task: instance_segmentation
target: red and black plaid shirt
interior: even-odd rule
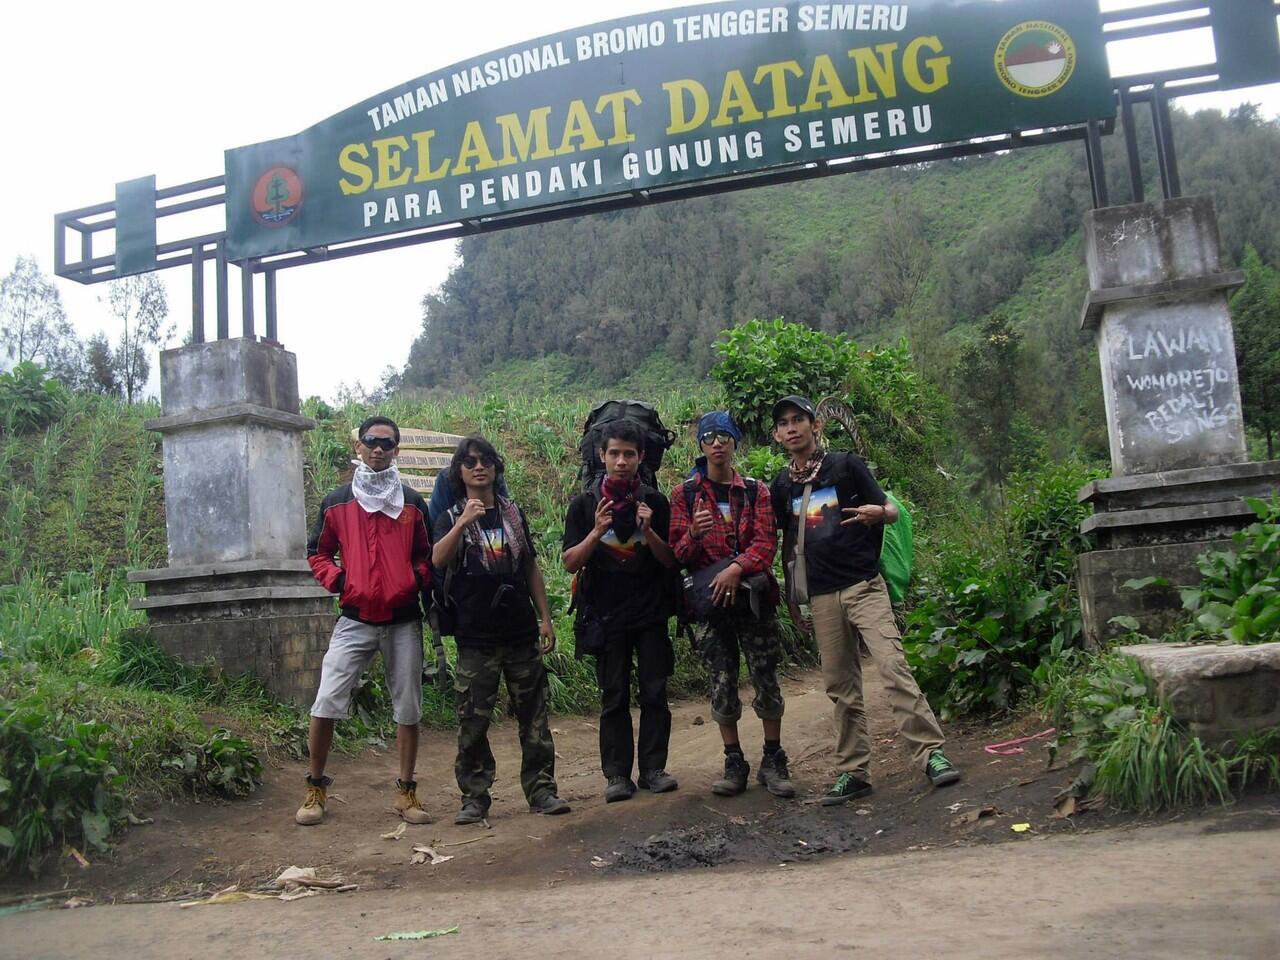
[[[673,488],[670,498],[671,516],[669,541],[678,560],[690,569],[700,569],[726,558],[735,556],[745,575],[771,570],[776,547],[776,528],[768,487],[758,483],[753,505],[749,505],[744,479],[735,471],[730,485],[731,523],[721,513],[712,483],[699,473]],[[712,512],[713,528],[697,540],[690,533],[691,512],[688,505],[686,490],[690,484],[696,489],[693,510],[703,507]]]

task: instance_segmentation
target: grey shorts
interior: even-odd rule
[[[345,617],[338,618],[322,664],[320,684],[311,712],[312,716],[329,719],[344,719],[348,716],[352,693],[360,677],[376,653],[382,652],[387,683],[392,699],[394,720],[397,724],[414,725],[421,720],[423,649],[423,629],[421,621],[382,625],[367,624]]]

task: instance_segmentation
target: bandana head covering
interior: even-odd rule
[[[725,411],[714,411],[703,414],[698,423],[696,435],[700,443],[702,436],[711,431],[722,431],[732,436],[736,443],[741,443],[742,433],[729,413]]]
[[[352,490],[355,498],[362,508],[369,513],[381,512],[393,519],[399,518],[404,506],[403,488],[397,466],[394,462],[385,470],[375,471],[362,461],[352,461],[356,468],[352,478]]]

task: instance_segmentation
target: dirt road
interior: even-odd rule
[[[593,718],[555,717],[559,784],[575,811],[557,819],[531,816],[520,797],[515,732],[505,723],[492,732],[499,774],[489,826],[455,827],[451,733],[427,732],[419,768],[420,792],[437,823],[407,829],[401,841],[380,838],[398,822],[387,812],[395,758],[377,751],[335,760],[336,795],[324,826],[300,829],[292,823],[303,771],[301,763],[275,765],[250,801],[225,804],[173,804],[146,811],[156,823],[129,831],[113,854],[82,870],[66,857],[39,879],[8,885],[5,894],[70,887],[98,904],[84,909],[33,911],[0,918],[0,958],[333,956],[338,957],[807,957],[811,956],[1024,958],[1045,957],[1280,958],[1280,803],[1269,797],[1155,826],[1097,810],[1066,821],[1053,819],[1052,797],[1073,775],[1070,769],[1047,770],[1043,740],[1016,757],[987,754],[982,745],[1038,731],[1033,715],[997,724],[948,727],[949,751],[966,772],[960,786],[933,791],[896,742],[883,695],[868,684],[876,793],[846,807],[823,808],[816,799],[831,781],[831,710],[814,673],[788,679],[784,739],[802,795],[791,803],[773,799],[755,784],[742,798],[714,798],[706,789],[721,764],[718,735],[703,703],[675,704],[670,769],[682,780],[679,792],[604,805]],[[269,901],[192,906],[128,901],[209,893],[234,882],[249,890],[293,863],[360,885],[357,893],[328,893],[289,903]],[[377,934],[454,926],[461,932],[425,942],[375,942]],[[453,860],[434,866],[410,863],[413,843],[432,844]],[[759,726],[752,716],[741,728],[753,763],[759,751]]]
[[[0,955],[13,958],[126,957],[135,960],[224,957],[484,958],[718,957],[959,957],[989,960],[1074,957],[1274,960],[1280,953],[1280,831],[1205,832],[1225,818],[1064,838],[1032,838],[1006,844],[875,857],[845,856],[807,864],[749,866],[527,886],[522,889],[437,887],[313,897],[291,903],[257,902],[180,908],[175,904],[133,905],[21,914],[0,921]],[[424,942],[375,942],[375,935],[454,926],[459,933]]]

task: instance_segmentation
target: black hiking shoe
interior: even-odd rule
[[[832,806],[842,804],[856,798],[864,796],[872,792],[872,787],[870,783],[860,779],[852,773],[846,772],[840,774],[831,788],[820,800],[822,805]]]
[[[942,787],[957,783],[961,778],[961,772],[945,755],[941,749],[936,749],[930,754],[925,771],[926,775],[934,787]]]
[[[642,789],[647,789],[656,794],[674,791],[678,788],[678,781],[663,769],[659,769],[640,774],[637,786]]]
[[[795,798],[796,789],[789,776],[788,759],[784,751],[779,749],[772,754],[764,753],[757,772],[757,781],[765,786],[771,795],[781,798]]]
[[[487,807],[478,800],[471,798],[466,798],[454,819],[455,825],[468,825],[482,822],[487,814]]]
[[[608,779],[608,783],[604,795],[607,803],[611,803],[630,799],[636,791],[636,785],[629,777],[619,776],[613,776]]]
[[[570,804],[553,792],[548,792],[530,802],[530,811],[535,814],[552,815],[557,815],[569,813],[571,809]]]
[[[750,771],[749,764],[742,753],[730,753],[725,756],[725,770],[723,778],[714,782],[711,787],[713,793],[720,796],[736,796],[742,794],[746,789]]]

